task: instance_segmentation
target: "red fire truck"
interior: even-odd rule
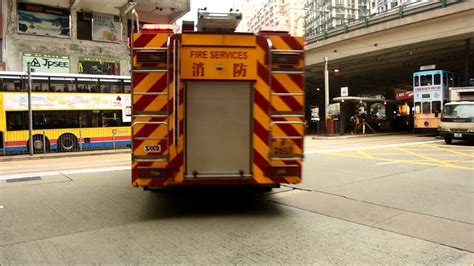
[[[170,26],[154,25],[144,25],[139,33],[134,33],[131,44],[132,66],[132,185],[149,189],[158,189],[176,186],[214,185],[247,185],[265,188],[277,187],[282,183],[300,183],[302,174],[304,127],[304,73],[303,38],[290,36],[287,32],[234,33],[235,28],[242,15],[238,12],[223,14],[198,11],[197,31],[192,23],[183,23],[182,33],[176,35]]]

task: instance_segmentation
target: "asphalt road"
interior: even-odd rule
[[[474,146],[470,143],[459,142],[449,146],[432,138],[409,135],[332,139],[305,139],[306,157],[304,167],[304,182],[297,185],[285,186],[265,195],[227,191],[189,191],[170,195],[145,192],[130,185],[129,154],[0,162],[0,264],[77,263],[180,263],[211,264],[235,263],[378,264],[447,264],[468,265],[474,262]],[[20,177],[39,177],[42,179],[20,182],[11,182]]]

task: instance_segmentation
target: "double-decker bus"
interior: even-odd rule
[[[459,86],[459,78],[458,74],[452,72],[441,70],[428,70],[413,73],[414,114],[414,128],[416,132],[435,134],[440,126],[440,118],[444,103],[449,101],[449,87]]]
[[[32,83],[31,104],[32,108],[33,142],[33,153],[40,153],[60,151],[73,151],[130,146],[131,99],[130,95],[131,85],[129,76],[36,73],[32,73],[31,77]],[[0,72],[0,155],[7,155],[25,153],[29,152],[28,78],[27,73],[21,72]]]

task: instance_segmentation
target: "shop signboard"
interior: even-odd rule
[[[69,38],[70,36],[70,14],[69,10],[65,9],[45,6],[27,3],[18,3],[18,33],[37,35],[56,37]]]
[[[70,64],[69,57],[65,56],[60,56],[37,54],[23,54],[23,71],[27,71],[27,64],[29,61],[34,72],[53,73],[70,73]]]
[[[120,75],[120,60],[116,60],[104,59],[84,57],[79,57],[79,73],[84,74],[88,74],[109,75]]]
[[[122,29],[122,25],[119,16],[109,15],[107,14],[97,13],[93,12],[92,35],[92,40],[98,41],[113,42],[119,43],[121,41]]]

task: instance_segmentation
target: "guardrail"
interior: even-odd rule
[[[33,140],[34,154],[81,151],[118,149],[131,147],[131,131],[130,127],[105,127],[106,128],[60,129],[33,130]],[[0,156],[16,155],[23,154],[29,154],[29,144],[28,146],[29,136],[28,131],[18,131],[0,132]]]
[[[379,24],[397,19],[402,19],[402,18],[437,9],[446,7],[450,5],[463,2],[462,0],[442,0],[434,2],[434,1],[415,3],[408,4],[406,5],[402,5],[397,8],[395,8],[377,15],[366,17],[354,21],[347,24],[346,23],[336,27],[332,28],[328,31],[325,31],[314,37],[307,37],[307,43],[309,44],[343,34],[356,30]]]

